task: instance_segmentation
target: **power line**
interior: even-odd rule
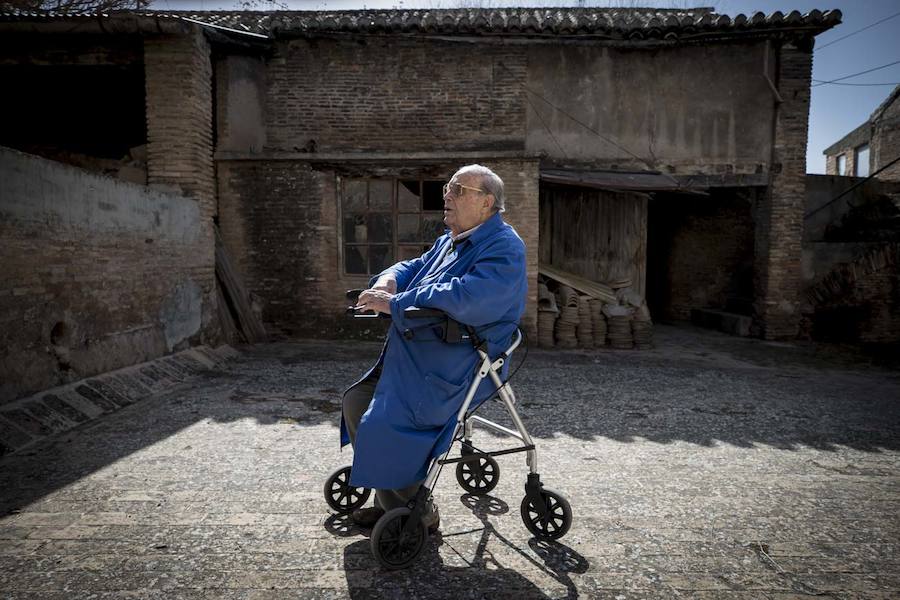
[[[861,75],[876,71],[885,68],[898,64],[900,60],[898,60],[893,62],[860,72],[837,78],[832,80],[824,81],[814,84],[810,87],[814,87],[827,84],[831,84]]]
[[[822,205],[804,215],[804,220],[808,219],[822,210],[835,202],[839,199],[871,180],[877,175],[900,161],[900,156],[898,156],[880,168],[852,186]]]
[[[549,127],[543,117],[534,104],[528,94],[526,94],[525,97],[531,107],[540,120],[545,129],[550,136],[556,144],[562,154],[564,158],[568,159],[566,152]]]
[[[812,81],[823,85],[828,84],[846,86],[893,86],[900,85],[900,82],[886,83],[859,83],[837,82],[832,82],[824,81],[813,79]]]
[[[848,34],[834,40],[815,49],[817,50],[821,50],[836,43],[852,36],[863,31],[876,26],[886,21],[896,17],[900,16],[900,12],[898,12],[873,23],[860,29],[854,31]]]

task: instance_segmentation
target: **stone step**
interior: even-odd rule
[[[752,318],[748,316],[729,312],[711,309],[691,309],[691,320],[693,324],[703,327],[714,329],[737,336],[746,337],[750,336],[750,330],[752,323]]]
[[[93,420],[145,398],[159,393],[191,380],[203,373],[220,367],[241,354],[231,346],[224,345],[213,349],[206,346],[199,346],[171,355],[96,376],[55,388],[0,406],[0,456],[11,454],[29,446],[40,440]]]

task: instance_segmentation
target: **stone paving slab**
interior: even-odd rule
[[[147,397],[158,394],[209,370],[223,366],[226,361],[239,355],[231,346],[224,345],[214,349],[203,346],[189,349],[175,354],[48,390],[3,406],[0,410],[0,457],[21,450],[41,440],[112,412]]]
[[[96,414],[32,441],[26,449],[0,458],[0,599],[142,598],[153,599],[418,598],[527,598],[880,599],[900,597],[900,373],[840,352],[735,338],[691,329],[660,326],[655,332],[659,347],[649,352],[531,350],[525,367],[513,379],[522,415],[536,441],[543,481],[569,496],[575,517],[571,531],[558,542],[537,541],[522,525],[519,512],[526,472],[523,455],[500,456],[501,479],[491,496],[479,498],[462,493],[450,468],[443,473],[436,492],[443,525],[415,566],[400,572],[383,572],[370,553],[368,533],[329,510],[321,494],[326,476],[353,456],[337,447],[340,393],[376,358],[380,346],[370,343],[298,342],[247,347],[225,364],[207,349],[197,350],[188,362],[168,359],[129,378],[113,374],[83,383],[112,402],[109,407],[91,403]],[[478,430],[476,446],[506,448],[512,442]],[[504,423],[500,406],[485,406],[484,415]]]

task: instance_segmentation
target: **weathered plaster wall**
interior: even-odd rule
[[[158,189],[173,190],[197,200],[200,212],[197,235],[202,242],[194,248],[197,255],[192,278],[201,288],[203,306],[211,309],[202,311],[204,343],[213,343],[218,340],[219,330],[216,308],[217,301],[215,271],[213,221],[216,211],[216,178],[213,160],[213,97],[211,48],[203,33],[198,29],[188,34],[148,37],[144,41],[147,149],[147,180],[149,185]]]
[[[211,268],[201,232],[201,212],[195,200],[118,181],[0,147],[0,311],[0,403],[84,377],[144,361],[199,342],[207,310],[202,301],[202,275]]]
[[[584,161],[600,165],[647,169],[647,165],[636,160],[631,154],[647,160],[658,169],[684,173],[753,173],[766,168],[771,159],[773,96],[763,75],[765,54],[763,43],[727,43],[723,44],[654,48],[627,48],[593,45],[535,45],[528,48],[528,90],[527,129],[526,149],[531,152],[543,152],[556,162]]]
[[[260,153],[266,145],[265,109],[266,97],[266,71],[264,59],[256,57],[231,55],[223,57],[217,61],[215,67],[217,124],[217,150],[224,152]]]

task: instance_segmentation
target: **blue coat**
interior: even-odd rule
[[[401,489],[424,479],[431,460],[446,451],[451,443],[457,413],[474,378],[479,358],[470,342],[444,343],[431,329],[404,318],[404,308],[413,307],[441,309],[459,322],[476,327],[480,336],[488,341],[488,352],[493,359],[509,346],[524,309],[527,289],[525,246],[512,227],[505,223],[499,213],[493,215],[454,249],[449,233],[438,238],[433,247],[421,257],[396,264],[384,272],[395,274],[398,292],[390,302],[392,324],[378,362],[363,378],[381,364],[382,372],[367,412],[362,417],[357,433],[352,471],[352,485],[377,489]],[[490,397],[494,390],[493,382],[485,378],[476,394],[471,408]],[[341,446],[349,444],[349,437],[342,418],[341,427]],[[414,339],[405,339],[402,332],[416,326]]]

